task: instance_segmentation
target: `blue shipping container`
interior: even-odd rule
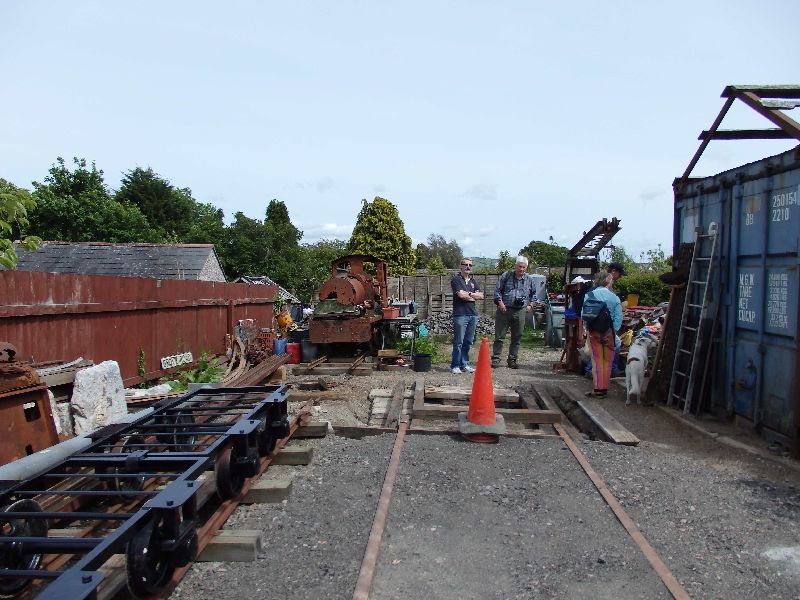
[[[694,243],[696,226],[707,233],[712,222],[719,226],[718,264],[714,273],[712,301],[706,312],[710,319],[719,314],[719,345],[711,371],[711,405],[753,425],[769,438],[779,440],[797,451],[800,438],[800,353],[798,347],[800,240],[800,152],[799,148],[706,178],[689,180],[675,191],[674,256],[681,243]]]

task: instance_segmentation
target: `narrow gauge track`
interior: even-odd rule
[[[281,448],[310,413],[305,406],[289,422],[286,385],[206,389],[158,403],[153,410],[128,424],[113,425],[93,433],[91,446],[26,481],[2,482],[0,526],[0,598],[80,599],[95,597],[106,575],[99,569],[116,554],[124,554],[128,587],[135,596],[148,597],[169,591],[241,500],[252,478],[265,471],[276,448]],[[201,476],[213,468],[213,486],[221,503],[206,520],[200,514]],[[76,532],[68,537],[50,537],[49,529],[75,528]]]
[[[600,494],[615,516],[637,546],[669,592],[675,600],[691,600],[690,596],[666,565],[635,523],[626,512],[600,476],[592,467],[584,453],[580,450],[563,426],[554,423],[555,430]],[[403,416],[399,425],[372,525],[352,600],[368,600],[374,579],[383,533],[390,508],[391,499],[401,459],[401,453],[408,430],[408,416]]]

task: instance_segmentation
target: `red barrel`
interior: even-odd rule
[[[289,356],[287,363],[292,364],[299,364],[301,361],[301,344],[292,342],[286,344],[286,351]]]

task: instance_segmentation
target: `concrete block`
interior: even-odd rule
[[[111,423],[118,421],[128,414],[124,388],[118,364],[114,361],[105,361],[97,365],[76,371],[71,403],[74,425],[74,432],[76,436],[87,434]]]
[[[254,483],[250,488],[242,501],[243,504],[256,504],[279,503],[288,498],[291,491],[292,484],[291,480],[285,479],[263,479]]]
[[[322,422],[313,422],[299,427],[293,436],[295,438],[320,438],[326,436],[329,426],[328,421]]]
[[[217,533],[200,554],[197,560],[199,562],[251,562],[256,560],[258,552],[262,547],[262,532],[258,530],[222,530]]]
[[[310,463],[313,455],[313,448],[309,446],[292,446],[284,447],[272,460],[272,464],[281,465],[306,465]]]

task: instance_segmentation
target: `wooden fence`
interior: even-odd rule
[[[130,385],[153,379],[176,369],[172,365],[184,362],[190,352],[194,361],[203,353],[220,354],[226,351],[225,337],[240,319],[255,318],[259,327],[273,327],[273,307],[278,287],[247,284],[12,271],[0,271],[0,340],[11,343],[18,349],[20,359],[38,362],[69,361],[81,356],[94,361],[115,360],[119,364],[125,384]]]

